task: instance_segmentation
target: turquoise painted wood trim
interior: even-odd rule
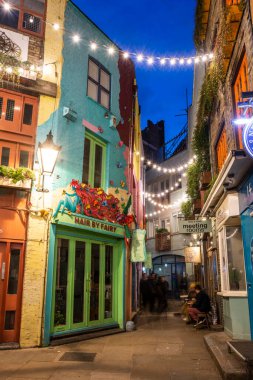
[[[104,231],[100,231],[102,232],[98,232],[105,235],[109,235],[112,236],[112,235],[119,238],[123,238],[125,237],[119,234],[116,234],[112,232]],[[74,228],[76,228],[72,225],[74,224],[64,223],[61,222],[61,223],[57,225],[64,226]],[[81,230],[83,229],[88,231],[92,231],[92,229],[88,227],[83,227],[79,229]],[[53,221],[52,223],[54,223]]]
[[[54,255],[56,236],[56,226],[51,224],[50,227],[49,241],[48,262],[47,271],[46,294],[45,304],[44,323],[44,334],[42,340],[42,345],[44,346],[48,346],[50,342],[51,314],[52,316],[52,302],[53,294],[52,289],[53,289],[54,267]]]
[[[83,239],[87,239],[89,240],[93,238],[94,240],[94,237],[96,241],[98,241],[106,243],[110,243],[114,244],[117,243],[118,239],[111,239],[108,237],[107,236],[99,237],[99,234],[95,234],[91,232],[90,231],[90,235],[89,232],[85,233],[79,233],[75,231],[69,231],[69,229],[62,229],[57,227],[57,234],[63,235],[65,236]]]

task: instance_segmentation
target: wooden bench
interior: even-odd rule
[[[252,368],[253,370],[253,341],[228,341],[227,343],[228,347],[228,351],[231,353],[233,352],[241,359],[246,363],[247,367],[247,378],[248,380],[252,380],[253,378],[253,373]]]

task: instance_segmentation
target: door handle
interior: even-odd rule
[[[2,263],[1,274],[1,280],[4,280],[5,278],[6,264],[5,262]]]

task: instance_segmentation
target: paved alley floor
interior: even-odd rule
[[[168,313],[160,316],[146,314],[139,317],[139,322],[136,331],[127,333],[118,334],[101,338],[49,348],[6,351],[0,351],[0,379],[21,380],[39,379],[61,380],[65,379],[72,380],[82,379],[103,380],[125,380],[130,379],[165,380],[212,380],[221,379],[215,365],[210,356],[203,342],[203,336],[208,330],[196,330],[190,325],[186,325],[179,317],[175,317],[173,313]],[[61,356],[67,352],[90,353],[96,354],[94,362],[60,361]]]

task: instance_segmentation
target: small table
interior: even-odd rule
[[[247,366],[248,380],[252,379],[252,375],[253,375],[252,371],[253,363],[253,341],[229,341],[227,342],[229,353],[233,352],[241,359],[247,364]]]

